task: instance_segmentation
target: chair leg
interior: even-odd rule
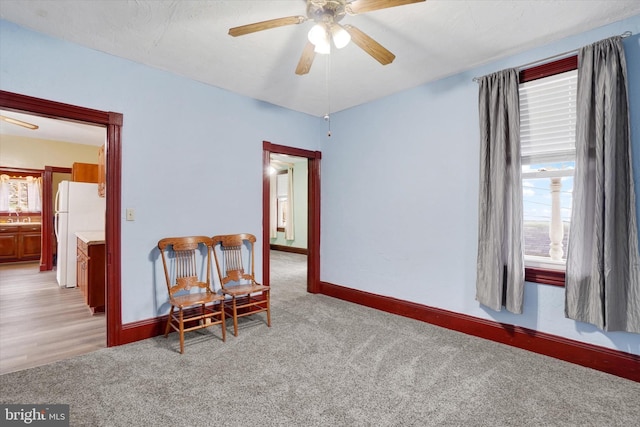
[[[266,310],[267,318],[267,324],[269,328],[271,325],[270,306],[270,290],[267,290],[265,294],[266,298],[266,302],[267,312]]]
[[[220,314],[221,318],[222,334],[222,338],[223,342],[226,342],[226,333],[225,316],[225,312],[224,301],[220,301]]]
[[[174,306],[172,305],[168,316],[167,323],[165,329],[165,335],[164,333],[165,338],[167,338],[169,333],[172,320],[172,316],[174,308]]]
[[[180,345],[180,353],[183,354],[184,352],[184,324],[183,311],[181,307],[179,309],[179,325]]]
[[[238,337],[238,323],[237,316],[236,297],[234,296],[233,295],[232,302],[233,319],[234,325],[234,336]]]

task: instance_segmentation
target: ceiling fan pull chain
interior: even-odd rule
[[[327,137],[331,138],[331,116],[330,118],[331,110],[331,102],[330,79],[330,67],[331,55],[327,55],[326,60],[326,81],[327,99],[328,105],[327,114],[325,115],[325,119],[328,123],[328,128]]]

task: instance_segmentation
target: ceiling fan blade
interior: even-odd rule
[[[228,34],[235,37],[255,32],[266,30],[283,26],[298,24],[305,22],[308,18],[301,16],[289,16],[291,17],[286,17],[274,19],[236,27],[229,29]]]
[[[312,64],[315,57],[315,47],[312,43],[308,41],[305,47],[301,56],[295,72],[296,74],[301,75],[307,74],[310,70]]]
[[[347,3],[346,8],[347,12],[351,14],[359,14],[376,10],[399,6],[426,1],[427,0],[356,0],[350,3]]]
[[[5,116],[0,115],[0,120],[26,128],[32,130],[36,130],[40,127],[39,126],[26,122],[20,120]]]
[[[348,25],[342,25],[351,36],[351,40],[362,49],[371,56],[383,65],[386,65],[390,63],[395,59],[395,55],[363,32],[355,27]]]

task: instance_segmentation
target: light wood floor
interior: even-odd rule
[[[50,363],[97,350],[106,346],[106,319],[104,314],[91,315],[89,308],[84,303],[83,296],[79,288],[61,288],[56,284],[56,271],[40,272],[38,263],[0,265],[0,374],[11,372]]]

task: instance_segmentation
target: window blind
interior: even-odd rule
[[[575,158],[576,95],[577,85],[577,69],[566,72],[520,84],[519,88],[520,104],[520,128],[522,164],[529,164],[560,161]]]
[[[286,198],[288,195],[288,174],[278,174],[277,177],[277,189],[276,191],[278,199],[283,197]]]

